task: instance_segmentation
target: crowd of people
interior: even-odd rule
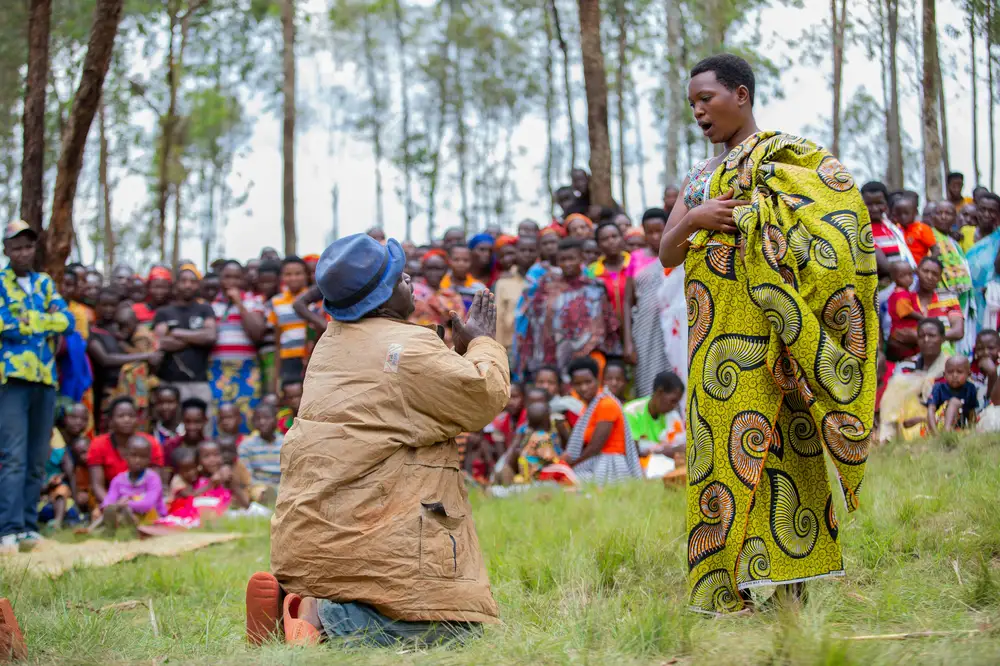
[[[48,276],[33,271],[36,236],[22,221],[6,225],[3,246],[11,264],[2,272],[3,360],[0,406],[0,552],[32,547],[45,520],[58,527],[69,521],[116,525],[120,516],[149,529],[194,526],[207,511],[258,510],[273,504],[280,475],[280,447],[295,418],[313,345],[330,321],[314,277],[318,255],[280,257],[272,247],[245,263],[232,259],[214,261],[204,274],[190,261],[172,269],[158,264],[142,275],[127,265],[114,266],[108,276],[78,263],[68,265],[58,288]],[[687,377],[689,306],[682,267],[665,270],[658,258],[663,230],[681,192],[675,186],[665,189],[663,206],[646,210],[635,224],[622,210],[591,205],[586,171],[577,170],[555,196],[561,214],[544,226],[525,219],[511,235],[496,227],[470,237],[455,227],[425,246],[402,244],[416,302],[411,322],[435,328],[451,346],[453,316],[463,317],[477,292],[488,289],[496,295],[497,339],[508,351],[513,382],[509,404],[489,426],[462,436],[465,472],[476,482],[494,487],[652,476],[684,477],[686,417],[681,406]],[[921,205],[914,191],[890,192],[877,181],[861,187],[877,250],[883,343],[879,366],[880,436],[911,438],[944,430],[997,427],[1000,295],[1000,197],[980,186],[966,199],[962,174],[951,173],[946,200]],[[384,231],[373,228],[368,234],[384,244]]]

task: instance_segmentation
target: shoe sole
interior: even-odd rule
[[[246,633],[247,641],[252,645],[258,646],[278,634],[281,609],[280,598],[280,587],[275,577],[267,572],[257,572],[251,576],[248,582],[246,592]]]
[[[0,597],[0,661],[28,659],[27,645],[8,599]]]

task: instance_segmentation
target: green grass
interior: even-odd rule
[[[298,664],[324,663],[623,664],[635,663],[788,664],[997,664],[1000,654],[1000,442],[974,439],[888,446],[873,452],[860,511],[848,517],[840,512],[848,577],[814,583],[805,609],[714,620],[685,611],[683,492],[651,481],[574,494],[543,490],[500,501],[474,497],[475,518],[503,622],[464,647],[403,653],[392,650],[291,649],[277,644],[253,651],[243,643],[243,592],[247,575],[268,566],[267,522],[244,522],[228,526],[246,532],[246,538],[172,559],[145,559],[104,569],[78,570],[51,581],[0,568],[0,595],[15,599],[20,620],[30,639],[31,659],[38,663],[227,663]],[[897,641],[845,642],[846,636],[973,629],[979,633]],[[153,599],[160,631],[155,637],[145,608],[97,613],[87,609],[132,599]]]

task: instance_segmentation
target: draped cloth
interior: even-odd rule
[[[687,511],[690,606],[700,612],[721,613],[742,609],[746,588],[844,574],[838,525],[823,453],[831,456],[849,511],[856,510],[873,426],[878,336],[875,247],[869,217],[851,174],[830,154],[808,141],[782,133],[762,131],[733,149],[712,175],[707,196],[715,198],[729,190],[748,204],[733,211],[737,234],[702,231],[693,234],[685,263],[689,332]]]
[[[573,470],[579,480],[593,482],[602,485],[644,476],[637,449],[626,419],[624,426],[625,452],[621,454],[603,452],[577,465]],[[606,388],[594,398],[575,425],[567,445],[567,455],[570,461],[580,456],[586,445],[585,434],[600,402],[605,398],[613,399],[621,410],[621,403]]]

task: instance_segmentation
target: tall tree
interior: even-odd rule
[[[564,94],[564,99],[566,107],[570,147],[570,169],[577,167],[577,150],[576,127],[573,109],[573,97],[572,93],[570,57],[568,45],[563,35],[557,4],[557,0],[548,0],[548,5],[557,42],[562,55],[562,67]]]
[[[373,13],[376,7],[364,6],[361,13],[361,27],[363,39],[364,67],[366,80],[371,96],[371,114],[367,121],[371,134],[375,160],[375,184],[376,224],[381,229],[384,225],[383,189],[382,178],[383,148],[382,143],[384,112],[385,105],[377,70],[380,66],[376,53],[377,47],[373,34]]]
[[[979,184],[981,171],[979,160],[979,149],[978,145],[979,137],[978,108],[978,86],[976,44],[976,0],[970,0],[967,4],[969,33],[970,37],[971,90],[972,98],[972,149],[974,178],[973,185]]]
[[[101,91],[110,62],[124,0],[96,0],[92,26],[79,84],[73,102],[58,164],[50,224],[48,230],[45,267],[57,282],[61,281],[63,269],[70,252],[73,233],[73,205],[87,137],[101,96]]]
[[[611,207],[614,203],[611,193],[611,156],[608,126],[608,96],[605,64],[601,42],[600,27],[601,23],[600,0],[578,0],[584,79],[588,111],[588,134],[590,146],[590,163],[591,175],[589,187],[590,200],[594,204]]]
[[[944,173],[951,173],[949,142],[946,102],[946,94],[942,72],[940,48],[935,58],[936,66],[936,80],[938,92],[938,108],[940,124],[940,139],[942,151],[942,161]]]
[[[886,133],[889,150],[885,181],[890,190],[897,190],[903,188],[903,164],[902,133],[900,121],[899,102],[898,61],[897,55],[899,24],[899,0],[884,0],[887,23],[889,84],[889,98],[886,107]]]
[[[684,66],[682,17],[680,5],[677,0],[665,0],[666,14],[667,39],[666,48],[667,53],[665,78],[666,90],[665,101],[667,108],[666,118],[665,165],[665,185],[679,185],[679,156],[681,137],[684,125],[683,115],[684,111],[683,101],[686,96],[682,93],[681,72]]]
[[[281,13],[282,37],[282,64],[283,82],[282,86],[283,106],[282,142],[282,218],[285,256],[295,254],[297,245],[297,235],[295,217],[295,190],[294,167],[296,110],[295,93],[296,88],[295,55],[295,0],[282,0]]]
[[[405,33],[403,12],[401,0],[394,0],[393,4],[396,39],[399,52],[399,71],[400,93],[402,112],[402,156],[404,179],[405,240],[412,241],[412,224],[415,213],[412,187],[413,171],[412,150],[412,143],[409,94],[410,82],[407,55],[407,41]]]
[[[993,32],[994,10],[991,2],[986,2],[986,47],[988,86],[988,102],[987,106],[988,112],[989,152],[989,175],[989,186],[991,190],[995,188],[996,162],[995,123],[994,107],[996,96],[994,89],[993,62]]]
[[[832,153],[839,157],[840,153],[841,114],[842,102],[843,70],[847,24],[847,0],[830,0],[832,35],[831,33],[832,56],[832,86],[833,98],[832,121]]]
[[[51,0],[31,0],[28,28],[28,55],[23,118],[23,155],[21,167],[21,216],[37,233],[42,234],[43,199],[44,195],[43,182],[44,176],[46,84],[49,67],[49,39],[51,16]]]
[[[105,271],[110,272],[115,263],[115,236],[111,213],[111,198],[108,172],[109,168],[109,153],[104,95],[102,95],[98,110],[99,136],[99,187],[101,195],[101,218],[103,222],[103,236],[102,241],[104,250],[103,255]]]
[[[624,0],[615,0],[615,15],[617,27],[617,61],[615,85],[616,89],[618,136],[618,160],[621,204],[624,210],[628,210],[627,199],[626,145],[625,139],[627,123],[625,97],[628,40],[627,31],[627,14]]]
[[[553,183],[555,155],[554,127],[555,117],[555,100],[554,61],[552,53],[553,30],[551,17],[547,6],[543,9],[545,33],[545,65],[546,75],[545,98],[546,133],[546,149],[545,182],[549,215],[553,214],[555,205]]]
[[[923,47],[922,70],[922,94],[921,117],[922,123],[925,190],[927,199],[935,201],[942,197],[942,160],[940,135],[937,108],[939,100],[938,90],[936,0],[922,0],[922,39]]]

